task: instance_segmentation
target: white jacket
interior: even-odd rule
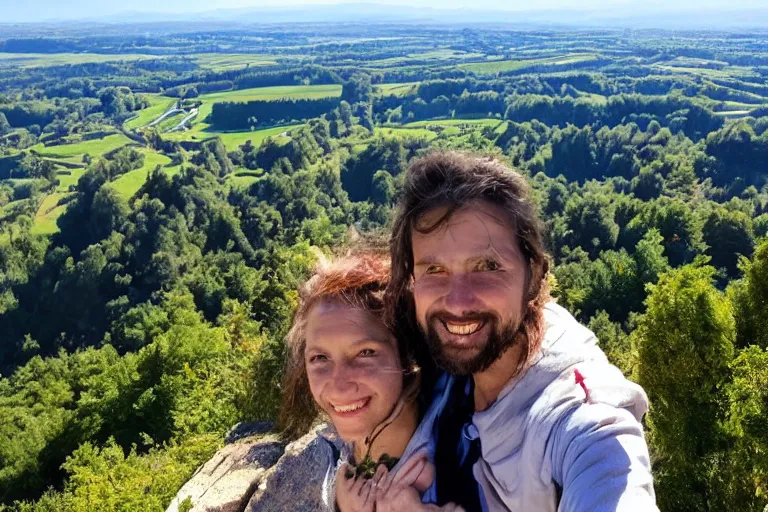
[[[550,302],[545,309],[546,332],[541,351],[527,370],[507,384],[489,409],[474,414],[467,430],[470,437],[479,436],[482,454],[473,467],[487,511],[547,512],[656,511],[656,506],[649,457],[641,420],[648,407],[647,397],[641,387],[625,379],[620,371],[608,362],[593,333],[579,323],[562,307]]]

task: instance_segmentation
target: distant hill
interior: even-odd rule
[[[686,6],[684,1],[671,6],[637,1],[617,5],[582,2],[578,8],[557,8],[554,0],[536,3],[536,9],[513,7],[502,9],[482,1],[472,2],[472,7],[451,8],[404,5],[392,5],[388,3],[348,3],[253,7],[234,9],[210,9],[211,3],[197,0],[182,3],[173,1],[164,2],[160,12],[154,3],[140,0],[131,4],[130,11],[92,0],[80,0],[63,7],[59,2],[43,8],[35,3],[34,9],[20,4],[12,7],[2,16],[6,22],[24,22],[70,20],[75,19],[106,23],[191,22],[223,22],[244,25],[282,23],[346,22],[405,23],[423,23],[531,25],[590,26],[625,28],[662,28],[666,29],[733,28],[744,27],[768,29],[768,5],[758,7],[753,3],[738,0],[725,5],[721,2],[704,1]],[[444,2],[449,7],[457,3]],[[466,6],[470,2],[458,2]]]

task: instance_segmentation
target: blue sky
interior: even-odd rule
[[[0,0],[0,22],[32,21],[50,19],[70,19],[99,17],[112,15],[127,11],[138,12],[162,12],[185,13],[235,8],[284,7],[288,5],[317,5],[333,3],[360,3],[360,1],[330,0],[162,0],[131,0],[127,2],[110,2],[106,0]],[[638,0],[538,0],[534,2],[526,0],[370,0],[367,3],[410,5],[418,7],[449,8],[470,8],[476,10],[508,10],[513,11],[528,10],[535,6],[535,10],[555,9],[614,10],[631,12],[637,9],[646,12],[657,9],[661,10],[708,9],[720,8],[733,9],[768,8],[768,0]]]

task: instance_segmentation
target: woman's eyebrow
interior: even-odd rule
[[[433,256],[427,256],[420,258],[416,263],[415,261],[414,266],[420,266],[432,264],[437,263],[437,259]]]
[[[381,344],[387,344],[387,340],[386,340],[371,338],[365,337],[367,338],[362,338],[357,340],[352,343],[353,346],[355,346],[368,343]]]

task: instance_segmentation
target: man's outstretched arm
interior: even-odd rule
[[[563,490],[558,511],[567,512],[657,511],[648,451],[641,423],[628,410],[601,403],[585,403],[563,418],[553,431],[552,446],[552,476]]]

